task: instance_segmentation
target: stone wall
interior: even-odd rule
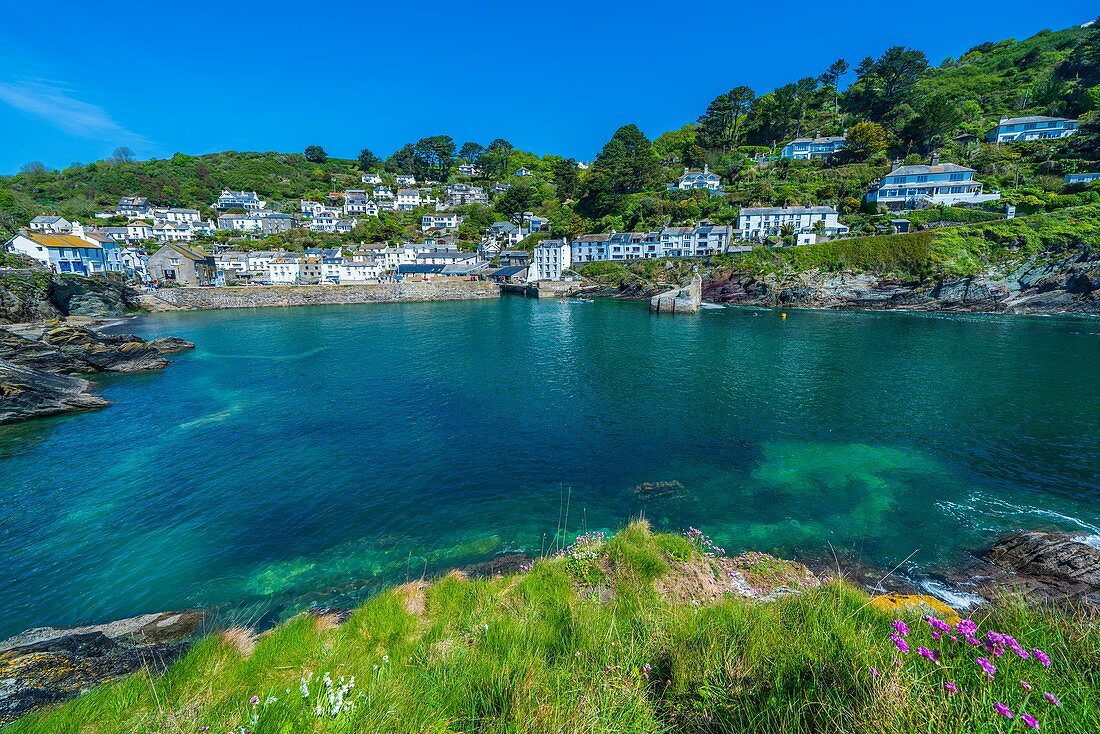
[[[444,280],[438,279],[426,282],[412,282],[357,285],[273,286],[252,286],[209,288],[191,287],[163,288],[153,294],[157,299],[175,307],[189,309],[221,309],[290,306],[403,302],[485,299],[500,297],[498,284],[486,281]]]
[[[650,311],[656,313],[697,313],[701,306],[702,284],[700,275],[695,275],[692,280],[687,286],[675,289],[653,296],[650,300]]]

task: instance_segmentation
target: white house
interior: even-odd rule
[[[165,222],[152,227],[152,237],[162,242],[177,241],[193,241],[196,237],[195,231],[189,223],[181,223]]]
[[[476,253],[465,252],[453,247],[432,247],[418,250],[413,264],[426,265],[452,265],[476,260]]]
[[[587,234],[576,237],[571,244],[571,262],[576,263],[583,263],[609,260],[610,240],[610,235],[604,234]]]
[[[563,272],[572,266],[571,249],[566,240],[545,240],[535,245],[531,270],[528,280],[561,280]]]
[[[295,284],[299,282],[301,271],[301,256],[283,253],[268,261],[265,274],[268,281],[276,285],[284,285]]]
[[[200,222],[201,218],[199,211],[194,209],[180,208],[170,208],[163,210],[158,210],[154,212],[154,223],[165,222],[180,224],[188,223],[192,224]]]
[[[40,215],[33,218],[30,223],[30,231],[39,232],[61,234],[71,233],[72,227],[72,223],[60,216]]]
[[[720,176],[709,171],[709,166],[705,165],[702,171],[694,171],[684,168],[684,172],[677,182],[668,185],[668,190],[679,190],[684,191],[700,189],[717,192],[722,190]]]
[[[829,206],[794,206],[792,207],[749,207],[740,210],[737,222],[738,235],[742,240],[760,239],[779,234],[786,224],[792,227],[795,235],[806,233],[820,233],[827,236],[847,235],[849,228],[839,222],[837,209]]]
[[[352,284],[377,282],[382,279],[384,271],[382,262],[377,259],[358,261],[344,259],[337,268],[338,284]]]
[[[31,232],[23,230],[7,241],[5,247],[7,251],[24,255],[39,261],[44,266],[58,273],[72,273],[84,275],[104,274],[108,269],[103,249],[98,244],[86,241],[70,234],[54,234]]]
[[[452,230],[457,229],[463,220],[463,218],[453,213],[436,213],[432,214],[426,214],[422,216],[421,230],[426,232],[432,229],[441,229]]]
[[[383,185],[374,187],[372,191],[372,198],[376,200],[391,200],[395,198],[394,193],[390,187]]]
[[[368,172],[361,175],[361,183],[373,185],[382,183],[382,178],[378,173]]]
[[[984,193],[984,184],[974,179],[975,169],[951,163],[936,164],[930,165],[909,165],[895,168],[876,185],[867,196],[867,201],[881,205],[891,210],[909,209],[924,204],[942,205],[979,204],[1000,199],[1000,192]]]
[[[467,163],[458,165],[457,170],[459,175],[474,177],[482,176],[482,170],[475,165]]]
[[[124,272],[130,275],[141,277],[147,276],[148,271],[148,255],[143,251],[133,248],[120,248],[120,261]]]
[[[529,177],[534,175],[533,172],[525,167],[521,167],[514,172],[514,175],[518,177]]]
[[[411,188],[398,189],[396,200],[396,206],[399,211],[412,211],[421,206],[422,202],[419,189]]]
[[[259,199],[255,191],[237,191],[223,190],[214,204],[214,208],[219,210],[238,209],[249,211],[263,209],[267,202]]]
[[[369,216],[378,216],[379,206],[371,200],[363,189],[345,191],[344,204],[344,214],[348,216],[362,215]]]
[[[270,212],[263,215],[255,211],[248,214],[223,215],[218,217],[217,223],[218,229],[249,233],[271,234],[288,231],[294,228],[298,222],[290,215],[283,213]]]
[[[315,232],[344,233],[352,231],[357,223],[356,219],[343,219],[337,216],[331,216],[327,215],[316,217],[309,221],[307,226],[309,230]]]
[[[395,179],[397,187],[408,187],[415,186],[417,182],[415,176],[410,174],[398,174]]]
[[[247,253],[246,267],[247,265],[247,272],[257,275],[265,275],[271,262],[278,256],[277,253],[269,251],[251,251]]]
[[[488,195],[483,188],[466,184],[454,184],[447,187],[445,191],[447,205],[453,207],[475,204],[487,205],[489,200]]]
[[[126,239],[129,241],[137,241],[153,239],[153,229],[151,225],[141,220],[130,221],[126,226]]]
[[[725,252],[733,233],[733,228],[728,225],[714,225],[704,221],[692,227],[667,227],[660,232],[661,257],[700,257]]]
[[[1040,116],[1027,116],[1014,118],[1002,117],[997,125],[987,136],[987,141],[999,143],[1024,141],[1058,139],[1070,136],[1077,132],[1079,125],[1078,120],[1058,117]]]

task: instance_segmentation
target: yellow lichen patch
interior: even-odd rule
[[[875,597],[870,601],[871,606],[886,612],[906,612],[917,611],[923,614],[934,614],[952,625],[956,624],[960,618],[957,612],[940,600],[932,596],[923,594],[887,594]]]

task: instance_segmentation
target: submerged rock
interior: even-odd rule
[[[92,687],[147,667],[161,672],[187,650],[191,642],[202,630],[203,613],[198,611],[142,615],[106,624],[64,629],[52,628],[33,629],[0,643],[0,726],[39,707],[74,697]]]
[[[684,484],[677,480],[669,481],[645,482],[635,486],[632,490],[633,494],[640,499],[644,500],[657,499],[682,496],[685,492]]]

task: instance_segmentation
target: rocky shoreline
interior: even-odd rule
[[[105,334],[84,326],[61,325],[52,327],[24,327],[20,330],[0,329],[0,425],[19,421],[106,406],[108,401],[91,393],[95,385],[82,376],[91,373],[114,372],[126,373],[159,370],[169,365],[166,355],[193,348],[195,344],[173,337],[147,341],[131,334]]]
[[[196,640],[213,630],[213,610],[189,610],[141,615],[109,623],[68,628],[34,628],[0,643],[0,726],[40,707],[73,698],[93,687],[144,669],[160,672],[185,653]],[[1029,531],[1009,534],[993,543],[986,552],[948,573],[952,584],[987,601],[1010,595],[1018,595],[1030,603],[1071,608],[1086,605],[1100,611],[1100,550],[1067,533]],[[944,605],[925,591],[895,580],[883,586],[881,571],[867,568],[842,568],[841,574],[876,593],[884,593],[892,602],[907,598],[920,605]],[[535,559],[523,553],[508,553],[451,572],[473,577],[496,577],[525,571]],[[774,593],[760,594],[736,585],[724,593],[766,601],[827,581],[836,570],[825,564],[813,572],[797,562],[788,566],[805,571],[806,579],[781,585]],[[717,602],[723,595],[723,590],[704,580],[679,591]],[[318,608],[310,613],[342,621],[350,615],[348,609]],[[745,566],[743,559],[771,558],[765,554],[750,552],[726,561],[731,568]]]
[[[703,282],[703,300],[710,303],[765,307],[1008,313],[1017,314],[1100,314],[1100,253],[1083,252],[1037,255],[1008,273],[991,272],[980,276],[944,280],[908,281],[857,273],[828,273],[816,270],[792,275],[764,275],[735,271],[715,272]]]

